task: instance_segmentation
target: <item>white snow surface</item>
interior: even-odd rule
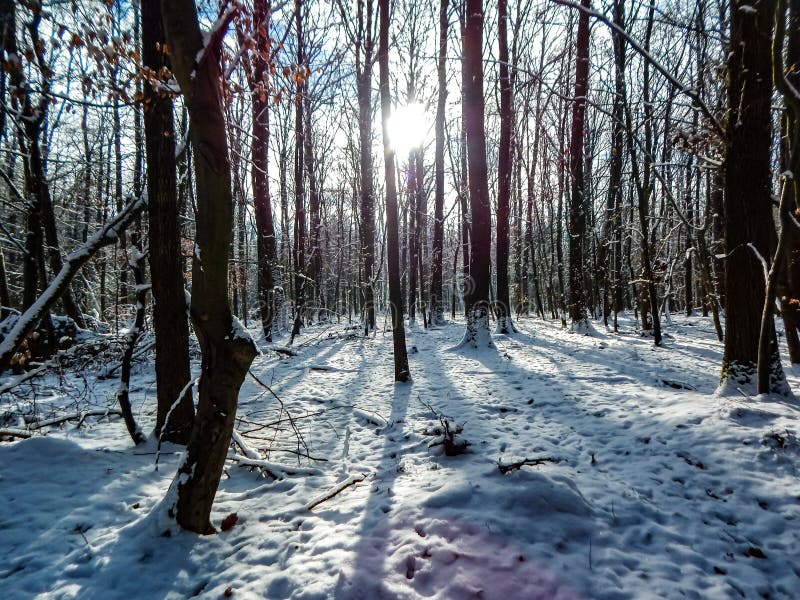
[[[497,349],[448,351],[463,334],[463,323],[410,334],[412,383],[394,385],[390,333],[366,339],[345,333],[344,326],[308,328],[296,342],[297,357],[268,353],[256,358],[252,372],[271,387],[289,410],[315,461],[297,458],[298,443],[276,399],[248,377],[242,388],[236,429],[248,446],[285,477],[275,482],[244,461],[227,465],[211,516],[216,526],[232,512],[239,518],[233,529],[204,537],[166,528],[159,507],[179,464],[181,448],[164,445],[158,471],[154,470],[155,442],[133,448],[121,420],[88,420],[80,430],[71,422],[25,440],[0,444],[0,589],[2,598],[221,598],[229,590],[232,598],[352,599],[407,598],[463,599],[797,598],[800,593],[800,442],[797,437],[798,406],[781,399],[714,396],[722,351],[708,319],[674,317],[661,349],[635,334],[625,318],[618,336],[597,325],[593,336],[571,334],[555,322],[516,318],[519,334],[493,337]],[[154,425],[155,397],[152,364],[135,371],[130,396],[144,429]],[[470,442],[465,454],[449,457],[434,445],[440,421],[430,408],[464,428],[456,438]],[[36,399],[40,410],[73,406],[53,379],[53,395]],[[95,401],[113,397],[114,381],[92,381],[92,374],[88,376]],[[501,474],[497,466],[525,459],[559,459]],[[333,490],[339,492],[309,511],[305,507]],[[800,374],[787,369],[791,386],[797,391]],[[13,404],[8,395],[0,397],[0,413]],[[256,428],[283,419],[282,427]]]

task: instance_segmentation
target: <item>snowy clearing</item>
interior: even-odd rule
[[[342,328],[309,327],[295,345],[298,357],[269,353],[257,358],[251,372],[277,394],[293,418],[290,424],[276,399],[251,377],[241,389],[237,430],[248,448],[235,447],[239,462],[229,461],[214,507],[214,525],[236,512],[234,526],[210,536],[171,532],[151,512],[165,494],[179,461],[180,447],[163,447],[155,470],[156,442],[133,448],[120,419],[88,418],[79,430],[73,422],[52,427],[46,436],[0,444],[0,584],[3,598],[365,598],[796,598],[800,592],[800,497],[797,405],[778,400],[714,396],[722,350],[707,319],[673,317],[662,349],[634,334],[628,320],[620,335],[599,332],[590,337],[567,333],[556,323],[523,318],[518,335],[494,336],[497,351],[451,350],[463,333],[463,324],[408,332],[413,383],[394,385],[390,334],[363,340]],[[153,428],[154,378],[151,366],[140,366],[132,379],[131,396],[145,430]],[[94,403],[111,406],[115,381],[96,381],[86,372]],[[440,444],[444,422],[455,435],[452,443],[468,442],[464,453],[448,457]],[[70,409],[54,378],[52,397],[36,399],[36,409],[45,415],[52,405]],[[553,459],[532,465],[514,465],[524,460]],[[798,376],[789,372],[792,387],[798,390]],[[321,460],[298,458],[297,451]]]

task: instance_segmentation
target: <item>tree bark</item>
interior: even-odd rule
[[[786,239],[785,271],[783,275],[785,287],[781,296],[781,314],[784,321],[790,364],[800,364],[800,231],[794,224],[782,232]],[[789,0],[789,25],[787,35],[787,63],[796,67],[800,61],[800,0]],[[791,211],[797,211],[800,207],[800,187],[795,180],[791,186],[792,196]],[[799,117],[787,110],[786,119],[788,132],[797,132]],[[785,75],[796,90],[800,84],[800,72],[795,68]],[[784,143],[784,154],[788,160],[791,144],[788,139]]]
[[[388,124],[391,113],[391,102],[389,82],[389,29],[390,17],[389,0],[379,0],[379,47],[378,58],[380,74],[380,92],[386,192],[386,246],[389,281],[389,304],[392,322],[395,380],[401,382],[408,381],[410,377],[406,346],[402,306],[402,293],[400,277],[398,219],[395,160],[395,154],[390,143],[388,131]]]
[[[306,220],[304,182],[304,167],[305,163],[304,154],[305,147],[304,138],[304,105],[303,96],[305,92],[303,75],[296,77],[296,86],[294,102],[295,106],[295,160],[294,169],[295,201],[294,252],[295,274],[294,278],[295,308],[295,315],[290,340],[294,341],[295,336],[299,334],[303,323],[303,313],[305,309],[307,279],[305,275],[306,265]],[[295,0],[295,15],[297,42],[297,64],[299,69],[304,63],[303,20],[302,16],[303,0]]]
[[[176,169],[175,132],[172,102],[169,96],[157,92],[150,81],[145,80],[143,89],[144,97],[144,120],[147,173],[149,241],[148,259],[151,274],[154,303],[153,314],[155,341],[155,360],[157,399],[156,435],[164,440],[182,444],[188,443],[193,424],[194,410],[191,394],[184,391],[190,378],[189,349],[189,332],[180,239],[180,229]],[[141,5],[142,15],[142,58],[145,68],[151,69],[155,77],[170,66],[169,57],[163,50],[165,42],[159,0],[143,0]],[[165,422],[169,413],[170,423]]]
[[[196,6],[192,0],[161,0],[163,22],[174,72],[181,89],[190,117],[196,181],[196,246],[193,258],[191,316],[202,352],[198,410],[183,464],[179,468],[171,490],[175,495],[169,514],[185,529],[199,533],[211,533],[210,512],[222,472],[233,429],[239,389],[257,352],[253,341],[232,317],[228,297],[228,260],[232,239],[232,205],[231,176],[221,92],[220,44],[235,9],[228,8],[205,39],[200,30]]]
[[[621,293],[621,251],[620,247],[622,198],[622,174],[624,150],[624,113],[623,109],[625,53],[625,41],[618,31],[612,30],[612,38],[615,60],[615,93],[612,111],[611,144],[608,191],[602,237],[598,253],[599,279],[603,290],[602,305],[604,324],[608,327],[608,318],[613,310],[613,329],[618,332],[617,313],[622,310]],[[624,8],[621,0],[614,0],[614,23],[624,29]]]
[[[796,95],[796,88],[791,87],[786,77],[783,56],[786,33],[786,18],[787,0],[778,0],[775,13],[775,33],[772,48],[772,73],[775,86],[782,95],[787,106],[783,121],[785,130],[784,170],[781,177],[782,181],[779,209],[780,230],[777,245],[771,267],[766,277],[764,303],[762,311],[759,334],[757,369],[757,393],[767,394],[773,391],[789,394],[788,386],[773,386],[771,381],[778,373],[783,374],[774,326],[774,310],[778,277],[784,267],[784,262],[788,253],[789,230],[795,227],[797,222],[792,214],[795,209],[796,187],[795,173],[800,169],[800,132],[798,128],[800,121],[800,100]]]
[[[374,41],[373,36],[373,0],[358,0],[357,15],[359,37],[356,42],[356,67],[359,120],[360,202],[359,206],[361,255],[363,262],[363,270],[361,282],[362,320],[365,336],[375,329],[374,281],[375,277],[375,206],[373,177],[372,132],[372,82]]]
[[[586,332],[589,326],[584,285],[584,239],[586,234],[585,189],[583,161],[586,97],[588,90],[589,58],[589,29],[588,14],[582,10],[579,14],[576,42],[575,90],[572,107],[572,118],[569,151],[570,195],[568,225],[569,271],[568,269],[569,287],[568,311],[572,327],[575,331]],[[590,9],[590,0],[582,0],[581,5]]]
[[[251,176],[257,239],[256,245],[258,266],[257,278],[259,294],[259,308],[265,341],[272,342],[272,327],[275,316],[275,306],[273,272],[276,260],[276,243],[270,194],[268,171],[268,155],[270,128],[269,119],[269,99],[270,85],[268,80],[271,48],[269,38],[271,4],[269,0],[256,0],[253,4],[253,35],[256,42],[248,71],[248,82],[252,98]]]
[[[466,0],[466,21],[463,33],[464,60],[466,78],[463,83],[465,124],[468,149],[467,153],[470,205],[472,220],[470,234],[471,246],[470,263],[471,290],[468,298],[467,326],[461,345],[469,345],[473,347],[493,347],[489,325],[489,301],[491,249],[491,220],[488,185],[484,120],[483,71],[482,57],[484,12],[482,0]]]
[[[431,283],[429,296],[430,306],[430,325],[440,325],[444,322],[443,291],[443,259],[444,237],[444,179],[445,117],[447,93],[446,66],[446,60],[448,29],[448,14],[449,0],[440,0],[439,15],[439,44],[437,62],[438,92],[437,107],[435,126],[435,159],[434,223],[433,230]]]
[[[497,225],[496,252],[497,274],[497,295],[496,304],[497,322],[496,333],[509,334],[515,331],[511,316],[509,282],[509,256],[510,246],[509,211],[511,186],[513,109],[512,102],[512,90],[509,72],[508,23],[507,0],[498,0],[499,58],[500,115],[500,132],[498,166]]]
[[[771,196],[771,129],[772,65],[771,47],[774,18],[775,0],[764,0],[754,6],[743,0],[736,0],[730,8],[730,49],[728,57],[728,102],[727,145],[724,163],[725,185],[725,238],[728,251],[725,276],[726,330],[721,376],[721,385],[749,386],[755,383],[761,317],[765,296],[765,269],[762,262],[769,260],[773,231]],[[787,389],[775,342],[774,322],[769,318],[767,336],[775,354],[774,369],[770,374],[769,390],[782,393]]]

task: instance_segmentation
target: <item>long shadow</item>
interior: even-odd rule
[[[313,406],[309,404],[309,400],[316,400],[320,409],[326,408],[327,393],[297,394],[299,386],[308,385],[313,388],[323,388],[325,370],[320,370],[319,374],[310,375],[314,367],[324,365],[337,355],[353,348],[352,343],[338,340],[318,353],[284,359],[274,365],[271,374],[269,366],[255,365],[252,371],[280,397],[285,407],[295,417],[299,419],[303,416],[303,412],[313,412]],[[280,416],[285,418],[281,405],[271,397],[269,393],[248,377],[243,384],[240,393],[238,416],[258,423],[272,422]],[[287,427],[283,440],[275,438],[272,442],[287,441],[291,447],[297,441],[292,437],[294,433],[291,427]],[[364,364],[363,340],[359,345],[361,358],[359,367]],[[353,385],[358,367],[346,385]],[[244,424],[241,429],[258,428],[258,425]],[[316,440],[325,441],[317,435]]]
[[[388,545],[389,529],[378,527],[381,523],[389,520],[393,507],[391,491],[398,477],[398,463],[401,457],[397,454],[394,442],[400,439],[404,434],[409,401],[413,389],[414,383],[394,383],[391,413],[388,425],[381,431],[385,438],[383,449],[376,474],[370,483],[371,487],[369,496],[363,510],[363,517],[358,530],[359,539],[355,546],[355,555],[352,565],[352,578],[341,575],[334,592],[334,597],[341,600],[348,599],[369,599],[383,597],[386,592],[382,587],[382,582]]]
[[[166,595],[172,589],[184,596],[193,591],[188,581],[181,581],[180,570],[188,568],[188,554],[193,542],[190,536],[180,541],[144,535],[136,522],[144,508],[145,489],[152,485],[159,487],[164,475],[153,473],[151,456],[132,457],[132,447],[121,451],[88,450],[67,439],[41,436],[0,449],[0,477],[3,489],[2,521],[0,527],[0,586],[3,598],[18,598],[57,594],[83,598],[141,598],[146,589]]]
[[[682,544],[681,526],[694,527],[699,525],[696,513],[704,514],[702,527],[706,530],[713,552],[697,551],[691,560],[710,572],[714,559],[722,560],[724,547],[730,550],[727,529],[734,527],[721,499],[726,479],[727,449],[715,447],[699,430],[692,429],[701,422],[663,412],[663,400],[658,401],[662,415],[647,414],[648,405],[644,397],[641,410],[629,401],[625,407],[632,413],[616,414],[613,409],[613,398],[608,398],[610,410],[597,410],[598,388],[591,386],[595,379],[579,380],[569,375],[599,367],[625,375],[633,384],[656,388],[663,394],[679,398],[684,394],[654,384],[652,360],[633,367],[615,362],[613,354],[607,359],[601,358],[602,351],[565,353],[562,345],[539,336],[528,338],[534,352],[540,348],[549,355],[543,357],[557,372],[548,376],[557,384],[548,391],[536,384],[537,398],[530,406],[513,406],[517,411],[528,410],[540,413],[540,433],[552,432],[554,425],[561,440],[547,440],[537,445],[535,438],[530,446],[533,453],[546,454],[558,449],[558,442],[567,441],[569,461],[565,466],[573,472],[577,481],[602,481],[600,488],[605,490],[596,500],[612,498],[611,506],[595,506],[594,518],[601,530],[624,526],[634,534],[646,535],[649,519],[657,528],[667,523],[666,516],[672,511],[672,522],[678,525],[678,531],[661,531],[659,535],[671,544]],[[471,355],[466,351],[461,373],[470,368],[467,359],[473,359],[487,370],[483,373],[494,389],[492,399],[487,394],[479,404],[473,397],[465,406],[510,405],[507,399],[496,400],[511,383],[511,379],[524,382],[529,377],[542,383],[547,377],[514,361],[507,361],[497,354],[478,352]],[[743,495],[761,495],[780,505],[786,501],[757,478],[741,472]],[[436,351],[425,356],[423,373],[434,373],[440,378],[459,374],[451,365],[445,367]],[[631,451],[640,455],[641,473],[628,480],[633,473],[616,467]],[[601,545],[596,550],[598,563],[613,564],[625,550]],[[477,442],[485,431],[480,418],[467,425],[465,437]],[[647,542],[633,545],[629,552],[659,555],[658,547]],[[458,404],[452,400],[445,403],[448,411]],[[454,390],[461,388],[455,381],[449,381],[449,387]],[[675,567],[679,577],[681,567],[680,562]],[[695,373],[694,377],[705,377],[705,373]],[[514,396],[522,396],[516,388]]]

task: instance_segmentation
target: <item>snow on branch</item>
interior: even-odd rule
[[[233,0],[228,5],[221,13],[209,31],[203,36],[204,42],[203,46],[198,52],[195,58],[196,64],[199,65],[210,55],[216,58],[219,54],[219,50],[223,39],[231,22],[242,9],[242,5],[237,1]]]
[[[769,270],[767,262],[763,255],[759,251],[753,243],[748,243],[746,244],[753,253],[755,257],[760,263],[763,271],[764,277],[767,283],[769,275]]]
[[[0,373],[7,369],[13,356],[27,336],[64,293],[73,278],[86,262],[100,249],[115,242],[121,232],[127,228],[146,205],[146,195],[142,196],[128,203],[125,208],[96,233],[84,244],[66,257],[63,267],[35,303],[22,314],[6,337],[0,344]]]
[[[606,15],[571,0],[550,0],[553,2],[585,13],[591,17],[600,21],[623,37],[631,48],[654,67],[658,71],[673,85],[685,95],[691,99],[694,105],[698,107],[709,120],[716,132],[721,136],[725,136],[725,129],[709,107],[702,99],[698,91],[683,84],[665,67],[646,50],[629,34],[627,30],[610,20]]]

